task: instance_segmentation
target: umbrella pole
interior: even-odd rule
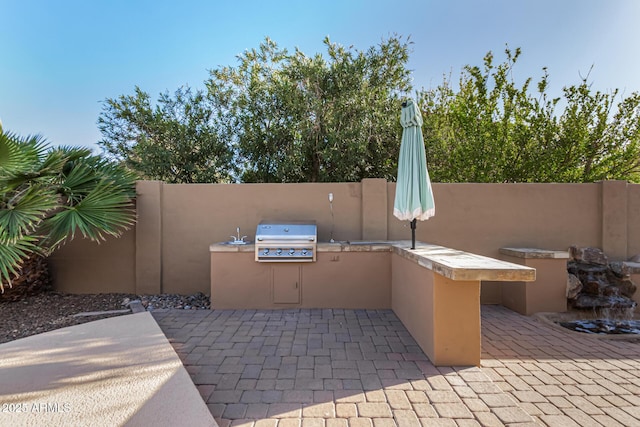
[[[417,220],[415,219],[413,219],[410,224],[411,224],[412,236],[412,244],[411,249],[415,249],[415,236],[416,224]]]

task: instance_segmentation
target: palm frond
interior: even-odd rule
[[[65,176],[69,174],[72,170],[80,164],[87,164],[87,159],[93,157],[90,150],[85,148],[67,147],[59,147],[52,151],[54,151],[65,157],[65,163],[61,169],[62,175]]]
[[[21,166],[25,164],[27,158],[16,138],[12,134],[0,132],[0,173],[4,176],[10,175],[19,170]]]
[[[24,163],[23,165],[24,169],[33,171],[38,169],[42,160],[45,156],[49,147],[48,142],[40,135],[34,135],[21,138],[14,135],[11,137],[19,144],[21,152],[24,157]]]
[[[68,161],[68,159],[65,154],[65,153],[57,149],[53,149],[48,152],[46,156],[43,160],[40,166],[39,172],[41,176],[45,176],[54,177],[59,175],[61,170]]]
[[[46,221],[46,230],[50,239],[48,245],[56,246],[68,236],[74,238],[77,231],[84,237],[97,242],[105,240],[106,236],[118,236],[135,222],[135,215],[132,200],[120,191],[115,191],[108,183],[102,182],[84,198],[74,206],[65,207]]]
[[[136,195],[135,190],[135,182],[138,178],[135,173],[125,168],[120,164],[108,160],[98,156],[93,156],[86,159],[87,164],[97,173],[104,182],[109,184],[115,193],[116,191],[125,193],[128,197],[133,199]]]
[[[11,287],[11,275],[15,276],[23,260],[31,254],[40,250],[37,244],[40,236],[24,236],[20,238],[8,241],[0,238],[0,291],[4,292],[3,282],[8,283]]]
[[[57,199],[55,194],[45,187],[34,185],[35,186],[25,187],[16,191],[8,193],[4,193],[0,199],[0,235],[6,235],[6,239],[15,239],[35,230],[46,214],[56,208],[57,204]]]
[[[51,149],[40,136],[22,138],[0,131],[0,289],[3,282],[10,283],[11,275],[16,275],[23,260],[34,253],[48,255],[68,238],[79,232],[85,237],[98,242],[109,236],[118,236],[135,222],[135,212],[132,200],[135,196],[135,176],[119,165],[110,163],[98,156],[92,156],[90,149],[67,147]]]
[[[96,173],[95,169],[83,163],[79,163],[72,168],[68,174],[61,176],[61,181],[59,184],[59,193],[69,198],[71,204],[75,204],[88,195],[96,186],[100,180],[100,178]]]
[[[136,195],[136,185],[135,183],[138,178],[135,173],[120,166],[121,165],[108,164],[103,169],[103,179],[115,191],[122,192],[128,199],[135,199]]]
[[[82,147],[64,146],[60,146],[51,150],[52,153],[58,152],[62,154],[68,161],[73,162],[87,158],[92,156],[92,152],[90,149]]]
[[[25,138],[21,138],[15,135],[8,133],[0,134],[0,186],[5,192],[13,190],[28,182],[30,183],[42,181],[43,172],[41,167],[43,159],[45,158],[48,147],[47,142],[40,136],[29,136]]]

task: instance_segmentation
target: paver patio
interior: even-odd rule
[[[599,340],[558,330],[499,306],[483,306],[483,367],[434,367],[391,310],[270,310],[154,311],[153,315],[180,357],[220,426],[284,427],[411,426],[447,425],[455,426],[546,425],[554,426],[589,425],[640,425],[640,344]]]
[[[492,379],[496,385],[517,401],[524,410],[545,425],[554,426],[640,426],[640,339],[631,341],[605,339],[552,327],[528,317],[519,315],[501,306],[483,306],[483,344],[482,371]]]

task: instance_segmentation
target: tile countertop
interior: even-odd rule
[[[389,241],[355,241],[351,242],[345,241],[339,241],[337,242],[321,242],[317,243],[317,251],[320,252],[392,252],[393,244],[398,244],[403,242]],[[255,252],[255,245],[252,243],[241,245],[230,244],[226,242],[215,243],[210,245],[210,252]]]
[[[420,242],[416,242],[416,249],[411,250],[409,241],[355,241],[353,242],[319,242],[317,246],[318,253],[329,252],[393,252],[406,259],[413,261],[424,267],[452,280],[519,281],[535,281],[535,269],[528,267],[458,250]],[[223,243],[215,243],[210,246],[210,252],[247,252],[254,253],[255,249],[254,244],[238,245]]]
[[[536,270],[532,268],[450,248],[418,242],[416,242],[416,249],[410,250],[410,242],[395,242],[392,251],[408,259],[414,260],[420,265],[452,280],[507,281],[535,281]]]
[[[534,248],[511,248],[508,247],[504,248],[500,248],[499,251],[501,254],[518,258],[535,259],[568,259],[570,256],[568,251],[549,250]]]

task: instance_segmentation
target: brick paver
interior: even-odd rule
[[[467,426],[540,425],[640,425],[640,344],[583,337],[560,331],[499,306],[482,306],[483,334],[482,367],[434,367],[392,311],[388,310],[293,309],[289,310],[216,310],[208,311],[156,310],[153,315],[175,349],[221,427],[392,427],[438,425]]]
[[[640,381],[640,340],[619,340],[605,339],[555,328],[529,317],[519,315],[501,306],[482,306],[483,339],[482,370],[492,369],[494,382],[511,386],[501,388],[541,425],[554,426],[611,426],[615,425],[640,426],[640,412],[637,405],[640,401],[637,397]],[[631,395],[636,399],[627,399]]]

